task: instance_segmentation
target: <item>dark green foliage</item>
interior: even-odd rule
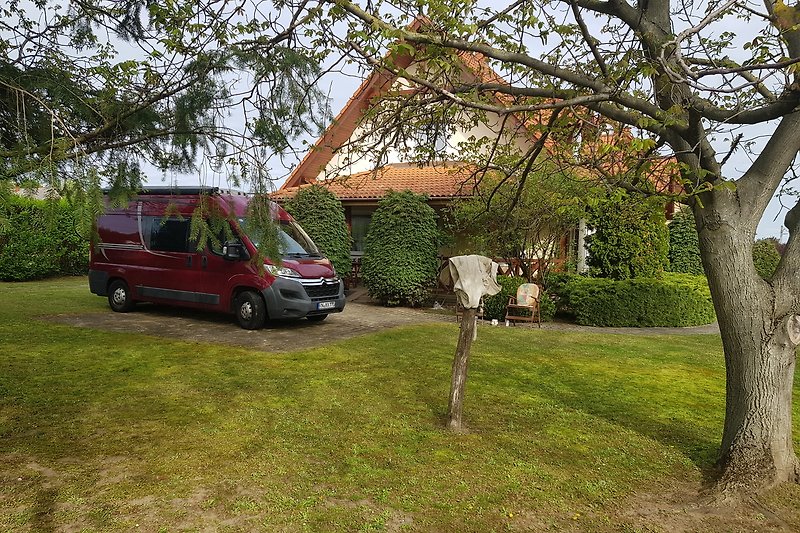
[[[408,191],[400,192],[389,191],[374,213],[365,240],[365,251],[361,269],[362,277],[371,297],[379,300],[385,305],[419,304],[425,299],[436,278],[438,267],[437,257],[439,237],[434,210],[426,204],[426,198]]]
[[[297,46],[285,24],[279,23],[294,7],[275,5],[266,19],[256,4],[161,2],[138,0],[102,0],[64,3],[49,0],[26,3],[4,2],[0,7],[4,28],[0,39],[0,129],[0,185],[43,185],[69,200],[83,216],[81,226],[90,226],[102,208],[102,188],[113,202],[123,202],[149,178],[142,167],[196,174],[200,161],[224,173],[230,185],[261,195],[272,191],[272,179],[263,161],[285,153],[299,137],[316,137],[328,117],[327,98],[317,87],[321,58],[316,47]],[[229,119],[230,109],[248,108],[244,121],[233,125]],[[266,225],[272,222],[268,215],[260,223]],[[262,254],[274,257],[267,249]]]
[[[515,295],[518,287],[528,281],[523,277],[499,275],[496,280],[502,289],[498,294],[484,297],[484,319],[489,320],[495,319],[499,320],[503,320],[505,316],[506,306],[511,295]]]
[[[20,281],[36,279],[59,275],[78,275],[87,273],[89,255],[88,242],[77,233],[77,218],[74,210],[65,202],[46,202],[11,196],[0,203],[0,219],[3,219],[2,232],[0,232],[0,281]]]
[[[501,178],[505,173],[490,174],[482,178],[477,194],[454,201],[448,213],[453,232],[465,240],[466,249],[472,253],[518,261],[523,275],[534,281],[533,275],[542,276],[550,263],[546,259],[559,257],[562,237],[574,228],[580,219],[585,217],[588,199],[596,194],[591,183],[547,165],[527,174],[521,190],[519,175],[513,179]],[[530,261],[541,259],[542,266],[535,275],[529,268]],[[510,157],[509,167],[515,167],[518,155],[514,152]],[[511,168],[506,168],[506,173],[515,175]]]
[[[585,276],[566,272],[550,272],[545,279],[545,286],[555,307],[554,313],[558,313],[573,316],[574,314],[569,304],[569,294],[567,290],[567,286],[569,282],[575,279],[585,279]]]
[[[669,241],[664,212],[664,200],[659,198],[642,199],[622,193],[616,197],[611,197],[599,203],[592,211],[590,224],[597,232],[587,238],[589,253],[589,265],[594,268],[599,276],[619,280],[640,277],[654,277],[666,268]]]
[[[300,189],[295,197],[286,204],[285,209],[299,222],[321,250],[331,260],[339,276],[347,276],[351,268],[351,260],[350,256],[351,240],[342,204],[331,191],[318,185]]]
[[[757,239],[753,246],[752,254],[755,268],[760,276],[765,279],[770,279],[773,275],[782,256],[778,250],[779,242],[774,238]]]
[[[515,296],[519,286],[529,282],[523,277],[507,276],[499,275],[497,280],[502,289],[498,294],[484,298],[484,320],[490,320],[495,319],[503,321],[506,313],[506,308],[510,296]],[[555,313],[555,305],[546,291],[542,291],[540,295],[541,317],[542,321],[551,321]]]
[[[669,236],[669,250],[668,254],[669,264],[669,271],[703,276],[704,272],[700,256],[698,236],[693,215],[689,210],[677,212],[668,226]]]
[[[615,327],[683,327],[711,323],[716,319],[707,283],[704,277],[684,274],[665,274],[660,278],[641,278],[619,281],[602,278],[576,278],[568,282],[565,287],[569,303],[579,324],[585,325]]]
[[[778,243],[776,239],[772,238],[767,238],[758,240],[754,243],[752,253],[754,265],[759,275],[764,279],[771,279],[780,261],[781,257],[777,247]]]

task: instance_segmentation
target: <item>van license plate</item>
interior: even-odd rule
[[[320,310],[327,309],[331,309],[335,308],[336,301],[325,301],[323,302],[319,302],[317,305],[317,309]]]

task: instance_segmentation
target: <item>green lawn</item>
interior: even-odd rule
[[[391,330],[309,351],[280,354],[56,325],[41,317],[56,313],[108,312],[104,299],[89,294],[85,278],[34,283],[0,284],[0,531],[180,531],[184,530],[263,531],[660,531],[657,525],[640,526],[625,513],[633,497],[664,491],[666,486],[699,485],[713,462],[724,413],[724,367],[719,340],[713,336],[633,336],[569,333],[522,328],[483,328],[473,349],[465,406],[466,434],[452,435],[443,429],[457,326],[439,324]],[[800,491],[788,486],[764,500],[795,519]]]

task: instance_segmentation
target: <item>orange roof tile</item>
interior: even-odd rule
[[[400,191],[409,190],[418,194],[427,194],[430,199],[451,199],[456,197],[472,195],[474,184],[471,168],[458,163],[445,165],[429,166],[419,166],[411,164],[392,164],[372,170],[317,183],[332,191],[341,200],[377,200],[383,198],[389,190]],[[303,184],[299,186],[282,188],[270,196],[276,200],[287,200],[294,197],[300,188],[312,186],[309,184]]]

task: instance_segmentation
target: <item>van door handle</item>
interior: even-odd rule
[[[208,257],[204,255],[202,257],[202,268],[207,268],[208,264]]]
[[[191,267],[192,265],[192,256],[190,255],[189,254],[186,258],[186,263],[185,263],[187,267]]]

